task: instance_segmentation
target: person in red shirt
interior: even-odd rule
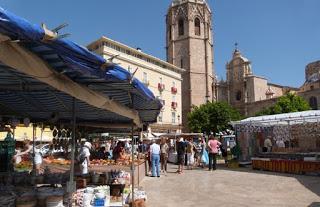
[[[216,156],[218,153],[219,146],[222,144],[212,135],[211,135],[209,139],[208,145],[209,155],[209,171],[216,170]]]

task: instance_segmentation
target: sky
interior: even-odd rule
[[[296,87],[301,86],[305,80],[304,73],[305,66],[312,61],[320,60],[320,28],[319,24],[320,18],[320,0],[207,0],[213,13],[214,51],[214,67],[219,78],[225,78],[225,64],[231,59],[234,45],[237,41],[240,52],[251,61],[254,74],[267,78],[272,83]],[[165,60],[165,16],[171,0],[89,0],[0,0],[0,6],[26,19],[35,24],[45,23],[49,28],[53,28],[63,23],[70,25],[61,32],[71,34],[69,38],[77,43],[85,46],[103,35],[135,48],[140,47],[144,52]]]

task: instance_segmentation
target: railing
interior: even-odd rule
[[[158,87],[159,91],[164,91],[165,89],[165,85],[161,83],[158,83]]]
[[[175,109],[177,108],[177,102],[172,102],[171,105],[172,108]]]
[[[177,92],[177,88],[175,87],[171,87],[171,92],[174,94],[178,93]]]

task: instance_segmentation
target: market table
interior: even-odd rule
[[[126,172],[131,172],[131,166],[125,165],[91,165],[91,167],[89,169],[90,172],[103,173],[118,170],[122,170]],[[139,163],[135,165],[134,176],[135,184],[138,185],[139,185],[142,180],[144,179],[145,175],[145,161],[139,161]],[[69,165],[63,165],[55,164],[49,163],[51,164],[45,163],[43,165],[44,167],[48,167],[50,170],[51,171],[55,173],[62,173],[67,171],[71,168],[70,167]]]
[[[252,158],[252,168],[255,169],[266,170],[275,172],[290,173],[299,174],[312,173],[316,173],[320,174],[320,161],[295,160],[273,159],[267,158]]]

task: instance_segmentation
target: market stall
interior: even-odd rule
[[[45,25],[41,27],[33,24],[5,10],[0,8],[0,105],[0,126],[10,126],[13,131],[16,126],[12,123],[28,118],[33,124],[33,159],[36,155],[35,140],[34,134],[36,125],[53,126],[59,128],[55,145],[71,145],[68,159],[55,164],[69,166],[69,171],[62,173],[51,172],[47,167],[43,173],[36,174],[34,159],[31,175],[28,169],[31,163],[22,163],[17,169],[24,169],[24,172],[13,172],[7,167],[0,175],[0,185],[2,196],[8,196],[8,199],[0,200],[5,202],[5,206],[22,206],[27,203],[31,206],[39,205],[39,199],[45,200],[47,206],[60,206],[64,203],[69,206],[73,203],[70,197],[76,190],[74,173],[76,146],[80,143],[86,132],[93,128],[106,130],[114,129],[132,132],[138,128],[142,127],[143,123],[151,123],[155,121],[161,107],[161,103],[154,96],[151,91],[124,69],[103,59],[103,58],[72,42],[64,39],[55,31],[48,30]],[[96,200],[102,207],[102,197],[107,198],[108,188],[107,186],[96,189],[94,200],[89,201],[93,204]],[[132,193],[130,199],[135,200],[135,164],[131,162],[130,174],[131,182],[131,187],[126,189]],[[6,139],[0,150],[5,155],[6,163],[10,163],[12,157],[11,146]],[[70,131],[69,136],[63,137],[59,134],[63,129]],[[43,190],[39,185],[46,184],[56,185]],[[14,137],[9,141],[14,144]]]
[[[248,118],[238,122],[233,123],[236,130],[238,143],[241,149],[240,161],[251,161],[252,159],[253,168],[280,172],[301,173],[320,173],[320,110],[315,110],[313,111],[308,111],[274,115],[256,117]]]

